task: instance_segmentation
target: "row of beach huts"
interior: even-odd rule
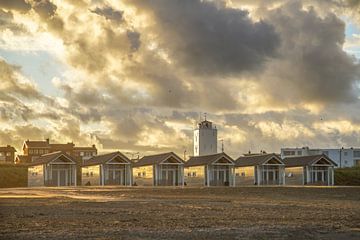
[[[334,185],[334,168],[336,164],[327,155],[304,156],[281,159],[278,154],[263,154],[242,156],[235,160],[224,152],[210,155],[191,157],[185,161],[175,153],[171,152],[147,156],[134,160],[130,159],[120,152],[115,152],[94,156],[80,164],[70,155],[62,151],[58,151],[42,155],[31,163],[28,164],[28,186],[103,186],[107,185],[130,186],[224,186],[230,187],[248,185],[322,185],[329,186]]]

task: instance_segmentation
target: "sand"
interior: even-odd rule
[[[129,188],[113,187],[80,187],[78,188],[32,188],[0,189],[0,239],[34,239],[38,238],[65,239],[341,239],[345,240],[360,239],[360,187],[247,187],[225,188],[149,188],[133,187]]]

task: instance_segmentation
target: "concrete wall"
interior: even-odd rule
[[[133,169],[133,173],[134,185],[136,182],[136,185],[141,186],[153,186],[153,166],[145,166],[141,167],[134,167]]]
[[[235,170],[235,186],[244,185],[254,185],[255,177],[255,167],[251,166],[249,167],[236,167]]]
[[[303,167],[287,167],[289,168],[285,168],[285,184],[288,185],[303,185]]]
[[[40,186],[44,186],[44,169],[43,165],[39,165],[37,166],[33,166],[28,168],[28,186],[31,187]]]
[[[82,167],[82,185],[86,185],[95,186],[100,185],[100,165],[96,165],[94,166]]]
[[[205,178],[205,166],[196,166],[194,167],[189,167],[184,169],[185,182],[187,185],[188,186],[204,186]]]

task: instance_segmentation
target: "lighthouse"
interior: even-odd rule
[[[212,122],[207,120],[205,115],[205,119],[202,122],[198,123],[197,127],[194,131],[194,156],[201,156],[215,154],[217,153],[217,132],[216,125],[214,128]]]

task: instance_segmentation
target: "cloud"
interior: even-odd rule
[[[294,102],[310,102],[324,104],[335,102],[343,102],[358,101],[359,90],[356,86],[356,82],[360,81],[360,66],[353,57],[348,55],[343,49],[344,39],[345,24],[342,20],[332,13],[328,13],[325,17],[320,17],[314,9],[310,9],[304,10],[299,2],[286,4],[279,8],[262,12],[267,22],[271,22],[280,36],[281,44],[276,57],[267,62],[266,71],[260,74],[261,83],[263,87],[269,90],[269,94],[280,101],[289,103]],[[278,86],[282,86],[280,92]]]
[[[226,151],[235,157],[247,151],[278,151],[283,145],[323,147],[337,144],[348,145],[360,144],[358,133],[360,106],[358,95],[359,65],[343,50],[345,25],[341,13],[352,14],[344,1],[286,1],[282,0],[266,1],[209,1],[191,0],[109,1],[105,5],[97,1],[68,1],[32,1],[33,9],[24,14],[9,8],[0,11],[0,31],[7,32],[21,22],[30,30],[33,38],[46,35],[50,37],[44,42],[55,42],[61,53],[56,55],[67,68],[53,83],[55,88],[60,90],[60,96],[47,96],[17,67],[4,61],[0,62],[1,83],[0,88],[0,129],[11,137],[0,133],[0,144],[22,142],[26,138],[26,131],[33,131],[29,138],[40,139],[48,136],[59,141],[74,141],[82,145],[95,143],[105,150],[141,151],[141,155],[163,151],[174,151],[182,155],[185,148],[191,155],[193,127],[199,119],[199,112],[208,112],[208,118],[216,124],[219,130],[219,137],[224,139]],[[5,45],[9,46],[17,33],[6,34]],[[20,37],[19,45],[31,45],[32,41],[23,41]],[[32,51],[48,51],[46,46]]]
[[[0,1],[0,8],[8,9],[9,10],[13,10],[21,12],[28,12],[31,8],[31,6],[27,1],[23,0],[4,0]]]
[[[135,5],[140,12],[145,11],[154,18],[155,23],[149,27],[152,35],[156,33],[155,40],[159,45],[159,49],[163,49],[170,54],[170,59],[181,66],[190,69],[197,74],[204,75],[224,75],[235,74],[256,69],[258,69],[267,58],[273,55],[279,43],[279,39],[272,26],[265,22],[261,21],[255,22],[249,17],[248,12],[243,10],[226,8],[224,4],[218,4],[211,2],[196,0],[178,0],[176,1],[129,1],[129,4]]]
[[[48,19],[54,16],[56,12],[57,6],[50,1],[48,0],[34,0],[32,6],[36,13],[43,19]]]
[[[123,18],[123,12],[121,11],[115,10],[111,7],[110,6],[106,6],[102,8],[97,7],[93,10],[90,11],[93,13],[95,13],[106,18],[108,20],[110,20],[116,22],[122,22]]]

